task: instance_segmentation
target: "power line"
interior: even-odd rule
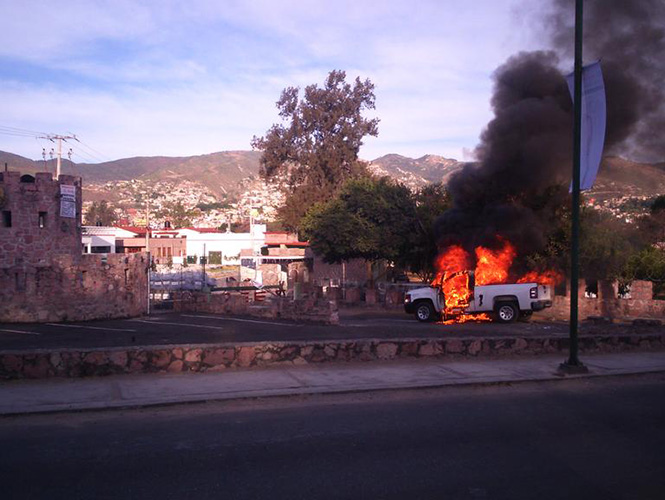
[[[94,153],[98,153],[99,155],[106,156],[84,143],[79,139],[77,138],[77,142],[79,143],[80,149],[83,149],[86,153],[89,156],[98,162],[102,163],[108,161],[101,158]]]
[[[0,125],[0,133],[11,135],[18,135],[35,137],[41,135],[46,135],[45,133],[41,132],[13,127],[2,125]]]
[[[40,139],[45,139],[57,144],[57,159],[56,178],[60,173],[62,150],[62,142],[68,142],[68,140],[75,140],[80,146],[78,153],[74,153],[70,148],[71,154],[75,154],[85,160],[92,163],[103,163],[109,161],[107,156],[79,139],[75,134],[69,132],[65,135],[57,134],[51,134],[42,132],[4,125],[0,125],[0,135]]]
[[[91,146],[85,143],[79,139],[77,137],[77,140],[81,146],[82,146],[89,150],[90,152],[95,153],[100,156],[106,158],[106,160],[103,159],[98,157],[101,161],[108,161],[108,156],[101,152],[95,149]]]

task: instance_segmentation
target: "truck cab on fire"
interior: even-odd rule
[[[446,304],[446,297],[443,286],[431,286],[415,289],[406,293],[404,303],[405,311],[410,314],[415,314],[416,319],[423,322],[441,319],[446,320],[465,315],[487,314],[496,321],[507,323],[514,321],[520,316],[525,317],[530,316],[535,311],[539,311],[552,306],[552,289],[549,285],[534,283],[515,283],[509,284],[475,285],[472,271],[465,271],[469,276],[468,285],[469,289],[468,298],[464,303],[451,306]]]

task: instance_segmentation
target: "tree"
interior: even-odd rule
[[[280,215],[285,226],[290,229],[298,228],[299,220],[312,205],[334,193],[344,181],[365,173],[365,164],[357,159],[364,136],[378,136],[378,118],[366,119],[361,115],[364,110],[375,108],[374,84],[369,80],[362,81],[357,77],[353,85],[346,82],[346,72],[334,69],[329,74],[322,89],[315,84],[307,86],[302,97],[297,86],[284,89],[277,103],[279,115],[285,123],[272,125],[264,137],[252,138],[252,147],[262,152],[260,174],[265,179],[285,179],[287,189],[291,195]]]
[[[648,246],[638,253],[630,257],[623,271],[623,281],[630,282],[634,280],[644,280],[653,282],[654,297],[663,298],[665,295],[665,249],[652,246]]]
[[[652,214],[654,214],[660,212],[665,211],[665,195],[661,195],[657,197],[656,197],[651,205],[650,210]]]
[[[435,233],[435,222],[437,218],[452,206],[452,198],[443,183],[433,183],[423,187],[413,196],[416,208],[416,219],[417,225],[414,229],[413,244],[409,251],[407,259],[410,269],[419,274],[424,281],[431,281],[435,272],[434,263],[438,252],[437,239]]]
[[[619,278],[626,264],[633,254],[639,251],[640,244],[636,229],[610,215],[602,213],[592,209],[586,208],[582,212],[581,223],[580,252],[579,257],[581,276],[588,280],[613,280]]]
[[[115,209],[108,204],[106,200],[103,200],[98,203],[94,201],[86,213],[84,224],[92,226],[112,226],[117,220]]]
[[[337,197],[328,202],[314,205],[302,219],[303,235],[308,239],[313,250],[327,262],[335,263],[354,258],[362,258],[370,261],[387,260],[400,265],[408,265],[408,259],[413,242],[414,229],[417,229],[416,207],[410,191],[405,187],[385,177],[380,179],[363,178],[348,181]]]
[[[175,202],[171,201],[165,203],[163,209],[159,211],[157,215],[162,218],[168,220],[173,228],[177,228],[188,227],[192,225],[191,218],[196,215],[196,211],[186,208],[181,201]]]

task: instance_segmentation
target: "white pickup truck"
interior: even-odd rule
[[[520,316],[525,317],[530,315],[534,311],[538,311],[552,306],[552,286],[535,283],[503,284],[473,286],[473,279],[471,278],[469,302],[462,307],[446,308],[445,303],[445,297],[441,287],[430,286],[411,290],[405,294],[404,305],[406,313],[413,314],[420,321],[425,322],[440,319],[446,320],[458,315],[488,313],[497,321],[507,323],[514,321]],[[472,278],[473,272],[468,273]]]

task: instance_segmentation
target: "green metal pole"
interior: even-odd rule
[[[565,371],[587,371],[578,358],[578,319],[579,297],[579,244],[580,222],[580,172],[581,138],[582,92],[582,46],[583,24],[583,0],[576,0],[575,21],[575,50],[574,73],[574,118],[573,151],[572,201],[571,288],[570,321],[570,349],[568,361],[560,367]]]

